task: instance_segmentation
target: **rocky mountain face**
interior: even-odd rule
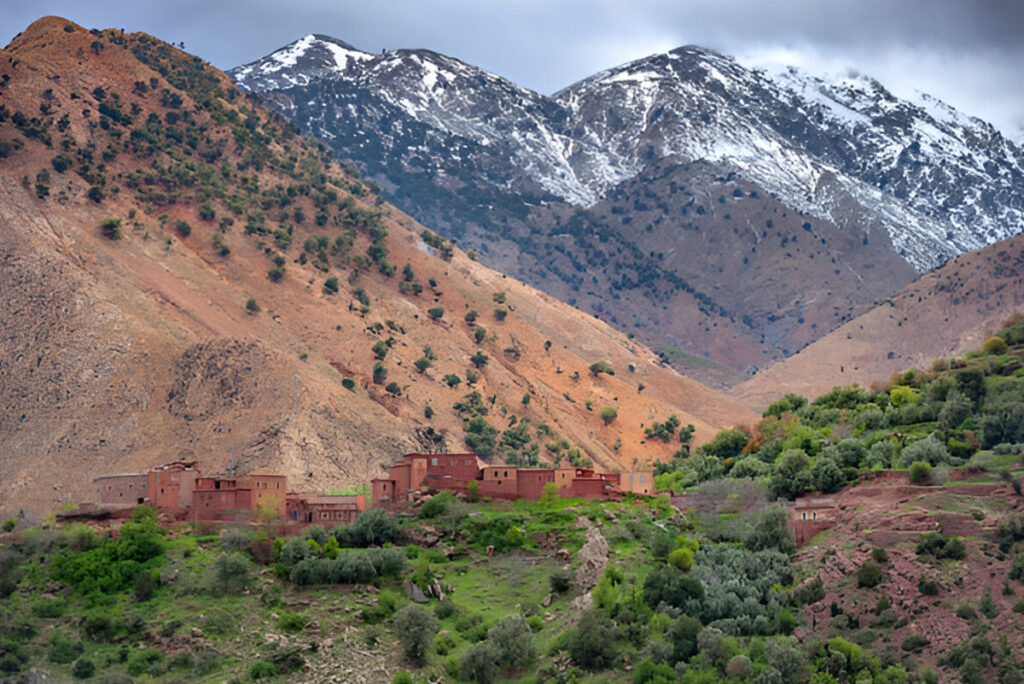
[[[231,72],[243,89],[254,92],[295,123],[324,140],[381,185],[386,196],[415,217],[479,252],[482,260],[596,314],[602,314],[654,346],[695,351],[737,369],[756,370],[789,355],[947,259],[1018,232],[1024,215],[1024,152],[989,125],[964,115],[925,95],[913,103],[896,99],[879,83],[859,75],[824,81],[792,70],[774,74],[748,69],[723,55],[689,46],[598,73],[548,98],[457,60],[425,50],[401,50],[372,55],[325,36],[309,36],[281,50]],[[760,247],[772,236],[785,245],[802,238],[825,248],[830,283],[783,260],[773,265]],[[758,276],[736,278],[709,265],[694,244],[713,243]],[[750,307],[764,291],[765,279],[790,293],[786,301]],[[657,182],[686,194],[686,205],[668,208]],[[759,202],[738,221],[733,200],[752,196]],[[594,274],[610,271],[642,274],[616,284]],[[590,261],[597,241],[614,247],[602,261]],[[631,301],[627,312],[616,311],[616,294]],[[670,258],[650,245],[678,245]],[[829,316],[816,315],[808,301],[829,310]],[[686,320],[685,330],[673,329],[671,320]],[[735,240],[735,233],[749,234],[750,241]]]
[[[94,474],[140,469],[179,458],[198,460],[204,472],[244,472],[261,467],[285,473],[294,490],[322,491],[362,484],[407,450],[476,450],[490,458],[530,463],[588,459],[601,469],[624,468],[670,456],[681,444],[646,437],[645,428],[674,414],[696,428],[695,443],[754,415],[741,404],[667,369],[655,354],[602,322],[475,261],[389,204],[276,114],[249,101],[226,76],[195,57],[144,34],[86,30],[61,18],[47,17],[28,27],[0,55],[0,377],[0,512],[47,511],[90,498]],[[615,374],[588,370],[598,360]],[[615,408],[615,417],[601,419],[604,406]]]

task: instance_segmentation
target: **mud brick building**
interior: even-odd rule
[[[474,454],[408,454],[389,468],[389,477],[371,480],[372,505],[387,508],[404,508],[424,491],[450,491],[467,494],[471,483],[476,483],[477,495],[506,500],[539,500],[547,483],[555,483],[559,496],[574,498],[616,498],[625,493],[654,494],[653,471],[638,471],[626,473],[598,473],[588,468],[526,468],[504,464],[482,465]]]

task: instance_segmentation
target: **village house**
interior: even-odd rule
[[[354,523],[359,512],[366,509],[366,495],[321,495],[288,493],[286,499],[287,521],[293,523],[317,524],[327,527]]]
[[[836,512],[836,503],[833,497],[817,497],[805,495],[788,504],[789,522],[794,534],[796,545],[801,546],[819,533],[832,527],[834,523],[834,516]]]
[[[282,520],[286,519],[286,499],[287,481],[285,476],[261,472],[254,472],[242,478],[220,478],[200,477],[196,479],[192,507],[188,516],[190,520],[216,522],[248,522],[255,519],[261,509],[267,512],[269,518]]]
[[[227,523],[249,523],[261,520],[282,522],[290,532],[312,524],[331,526],[351,524],[368,505],[366,495],[330,495],[288,492],[286,476],[259,470],[240,477],[204,477],[194,462],[178,461],[153,468],[144,472],[103,475],[93,478],[97,500],[100,505],[152,505],[164,515],[194,522]],[[653,494],[653,472],[648,470],[623,473],[598,473],[590,468],[531,468],[499,464],[485,465],[472,453],[442,454],[406,454],[389,468],[388,477],[371,481],[371,506],[403,510],[423,492],[448,491],[467,496],[473,488],[478,495],[503,500],[539,500],[548,484],[554,484],[558,495],[567,498],[620,498],[624,493]]]
[[[554,483],[559,496],[574,498],[604,498],[617,497],[624,493],[653,494],[653,471],[640,471],[625,473],[597,473],[591,468],[528,468],[502,464],[482,465],[474,454],[408,454],[389,468],[389,477],[371,480],[372,506],[391,508],[404,508],[423,491],[450,491],[463,494],[468,494],[470,483],[475,483],[477,495],[506,500],[539,500],[547,483]]]

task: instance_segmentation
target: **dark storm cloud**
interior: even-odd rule
[[[1024,122],[1024,93],[1018,84],[1024,63],[1024,3],[1017,0],[724,0],[560,0],[469,0],[369,2],[310,0],[185,0],[177,2],[40,0],[8,6],[0,17],[0,40],[8,39],[43,13],[59,14],[88,27],[115,27],[146,31],[171,42],[185,41],[186,48],[224,69],[251,61],[308,33],[331,34],[369,52],[402,47],[428,48],[462,59],[547,94],[604,68],[683,44],[698,44],[731,54],[750,64],[785,61],[815,73],[853,68],[875,77],[903,96],[917,89],[934,94],[966,112],[984,117],[1016,136]]]

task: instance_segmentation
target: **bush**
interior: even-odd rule
[[[499,655],[497,647],[489,640],[483,640],[467,649],[459,661],[459,678],[464,681],[469,681],[481,684],[490,684],[498,679],[500,672],[497,662]]]
[[[908,471],[908,476],[911,483],[918,485],[928,485],[932,483],[932,477],[933,471],[932,467],[929,463],[921,461],[916,461],[909,466]]]
[[[435,616],[421,606],[412,604],[403,608],[396,613],[394,620],[394,628],[405,657],[413,663],[420,664],[425,662],[429,648],[438,629],[438,622]]]
[[[962,540],[956,537],[950,537],[934,532],[930,532],[923,535],[915,549],[918,556],[929,555],[937,559],[946,559],[963,560],[966,556],[966,548]]]
[[[986,353],[992,355],[1001,355],[1006,353],[1007,349],[1007,342],[1000,337],[994,336],[986,339],[982,346],[982,350]]]
[[[47,656],[49,661],[60,664],[67,664],[75,661],[81,654],[83,650],[81,643],[71,639],[58,632],[51,637]]]
[[[249,671],[249,675],[251,679],[256,680],[278,676],[278,671],[277,667],[273,663],[266,660],[256,660],[251,664]]]
[[[872,588],[881,583],[883,576],[883,572],[880,566],[873,561],[869,560],[863,563],[857,571],[856,575],[858,587],[867,588]]]
[[[564,593],[570,589],[571,585],[571,575],[569,571],[561,569],[552,573],[549,578],[550,587],[552,592],[557,593]]]
[[[260,312],[261,308],[257,301],[253,298],[249,298],[246,303],[245,307],[247,311],[254,314]]]
[[[282,611],[277,623],[279,628],[287,632],[294,633],[302,632],[309,620],[302,614],[285,611]]]
[[[86,658],[79,658],[75,663],[72,669],[72,675],[78,679],[89,679],[94,675],[96,668],[93,662]]]
[[[212,592],[216,594],[240,594],[251,584],[251,563],[247,557],[240,552],[236,551],[228,553],[222,553],[216,557],[211,569],[210,586]]]
[[[121,230],[122,219],[118,218],[108,218],[101,221],[100,226],[101,232],[103,236],[111,240],[121,240],[123,236],[122,228]]]
[[[536,652],[531,631],[525,619],[520,614],[515,614],[504,617],[488,630],[488,640],[494,643],[497,649],[497,662],[504,668],[525,666],[534,660]]]
[[[903,640],[901,644],[902,650],[908,652],[919,652],[931,642],[925,637],[921,635],[910,635]]]
[[[431,307],[427,312],[431,319],[436,321],[442,318],[445,312],[444,308],[440,307]]]
[[[611,406],[605,406],[600,409],[600,416],[605,425],[611,424],[618,416],[617,409]]]
[[[339,290],[339,285],[337,277],[331,277],[326,279],[323,288],[323,293],[331,295],[336,294]]]
[[[188,237],[191,233],[192,228],[188,222],[184,220],[180,220],[176,222],[175,227],[178,233],[183,237]]]
[[[668,563],[683,571],[688,571],[693,567],[694,561],[694,552],[688,548],[678,548],[671,552],[668,557]]]
[[[585,669],[593,671],[607,668],[613,664],[617,656],[614,644],[616,636],[615,624],[601,612],[597,610],[589,610],[582,614],[577,628],[570,633],[567,642],[567,649],[574,663]]]
[[[435,615],[439,620],[447,619],[458,614],[459,610],[455,603],[449,600],[444,600],[438,602],[434,609]]]

